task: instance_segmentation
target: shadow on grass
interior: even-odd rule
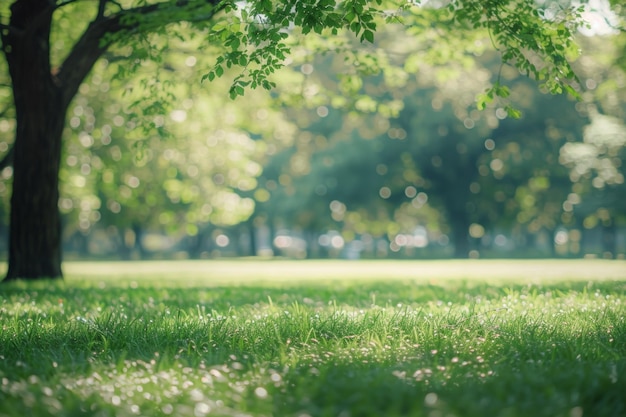
[[[463,281],[421,285],[411,281],[346,283],[267,286],[256,285],[183,288],[152,286],[72,286],[54,281],[43,283],[13,283],[0,286],[0,320],[15,331],[0,334],[1,375],[14,379],[52,381],[59,373],[84,378],[96,369],[122,369],[137,361],[155,361],[155,372],[182,364],[197,370],[201,364],[222,369],[229,380],[223,384],[244,387],[224,401],[233,408],[246,408],[265,415],[358,416],[566,416],[617,416],[626,414],[626,380],[626,322],[614,311],[607,321],[613,324],[609,335],[604,327],[593,328],[578,339],[567,332],[567,324],[557,322],[553,328],[533,321],[472,323],[472,334],[465,337],[463,320],[438,323],[435,333],[422,341],[418,333],[410,344],[396,344],[387,349],[380,340],[377,355],[367,355],[367,330],[348,326],[332,327],[332,323],[322,321],[302,328],[281,321],[250,331],[229,316],[234,308],[237,314],[261,307],[296,311],[299,304],[311,312],[336,305],[337,310],[404,305],[418,310],[425,305],[443,303],[471,305],[479,299],[496,301],[516,295],[560,297],[578,293],[617,297],[626,296],[626,282],[577,282],[542,285],[489,285]],[[101,403],[97,396],[79,396],[61,388],[57,396],[71,406],[70,415],[116,414],[115,407]],[[280,381],[259,377],[269,393],[261,397],[254,392],[257,385],[243,383],[258,366],[274,368],[280,375]],[[416,323],[398,318],[396,325],[387,332],[393,341],[411,333]],[[3,402],[27,409],[23,398],[0,392]],[[289,343],[303,350],[299,357],[290,357]],[[50,395],[35,392],[38,404]],[[312,344],[309,331],[312,327],[319,340]],[[189,393],[183,393],[179,401],[189,401]],[[488,356],[480,351],[488,344]],[[268,340],[271,333],[281,341]],[[157,408],[152,415],[163,414]]]
[[[374,364],[370,365],[337,363],[319,368],[316,377],[291,375],[286,378],[293,386],[293,391],[275,394],[279,409],[277,414],[294,414],[303,410],[312,415],[393,416],[411,415],[438,416],[563,416],[580,415],[603,416],[620,416],[626,414],[626,401],[623,396],[624,381],[616,381],[610,376],[615,373],[623,375],[626,370],[626,364],[623,360],[616,363],[576,363],[565,361],[545,366],[535,364],[513,369],[506,364],[490,366],[489,377],[474,369],[442,370],[434,369],[432,374],[417,381],[413,374],[424,375],[424,370],[389,364]]]
[[[281,352],[265,352],[263,356],[274,356],[273,360],[256,361],[249,345],[241,346],[231,339],[222,346],[205,346],[206,334],[192,329],[177,331],[187,338],[186,343],[161,355],[151,372],[142,374],[136,381],[151,380],[165,388],[175,379],[160,376],[163,371],[189,365],[195,374],[200,368],[199,363],[219,369],[225,380],[213,382],[212,390],[217,389],[226,405],[232,409],[253,410],[252,415],[301,416],[498,416],[569,417],[573,415],[620,416],[626,414],[626,401],[624,395],[626,368],[626,328],[622,320],[614,328],[614,344],[623,346],[613,358],[600,360],[594,357],[580,357],[573,351],[574,341],[557,334],[548,339],[530,336],[525,339],[514,338],[505,328],[484,362],[478,352],[475,357],[463,356],[457,361],[454,343],[440,343],[450,335],[443,334],[435,354],[429,344],[392,351],[374,358],[359,354],[360,349],[351,349],[349,345],[337,351],[312,350],[295,361],[280,359]],[[106,378],[101,387],[92,387],[97,392],[115,385],[124,372],[137,373],[136,361],[150,361],[149,340],[124,340],[111,335],[105,355],[96,354],[105,344],[102,340],[89,347],[95,350],[88,354],[79,340],[71,342],[49,339],[49,344],[62,343],[73,362],[64,361],[60,367],[53,367],[54,351],[40,354],[39,363],[25,364],[23,380],[32,380],[34,374],[43,384],[53,379],[56,373],[64,373],[85,381],[96,369]],[[123,415],[97,395],[80,396],[62,388],[58,395],[73,403],[71,415],[83,415],[108,410],[104,415]],[[192,398],[191,387],[198,388],[200,377],[187,389],[182,389],[179,397],[167,400],[176,407],[177,400],[181,410],[185,410]],[[168,327],[151,330],[156,345],[168,338]],[[599,331],[594,335],[588,335],[596,344],[606,343],[606,337]],[[261,397],[256,393],[257,386],[264,386],[269,395]],[[50,349],[50,345],[34,342],[34,349]],[[158,407],[144,415],[164,415]],[[338,332],[334,337],[341,339],[352,335]],[[280,379],[272,378],[269,370],[276,371]],[[50,396],[40,392],[41,400],[45,401]],[[251,378],[250,373],[266,372]],[[17,398],[8,399],[21,406]],[[128,387],[122,385],[116,389],[123,391]]]
[[[417,283],[413,281],[388,281],[378,280],[359,282],[351,281],[343,283],[338,281],[313,283],[272,285],[233,285],[210,287],[166,287],[159,285],[154,286],[144,283],[138,286],[131,283],[126,286],[110,285],[70,285],[62,281],[16,282],[0,285],[0,295],[5,303],[57,303],[70,302],[76,310],[95,304],[102,306],[123,305],[132,310],[141,310],[142,305],[162,305],[172,309],[189,310],[201,306],[218,311],[236,307],[269,303],[286,306],[296,303],[323,306],[333,304],[357,308],[395,306],[399,304],[418,307],[425,302],[467,303],[478,298],[485,300],[500,298],[509,294],[540,294],[563,295],[569,293],[592,293],[626,295],[626,281],[577,281],[552,283],[543,285],[518,283],[495,285],[463,280],[439,283]]]

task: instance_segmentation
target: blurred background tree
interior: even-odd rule
[[[123,46],[108,51],[81,85],[68,111],[60,176],[64,247],[70,256],[107,258],[202,257],[245,255],[277,255],[297,257],[336,257],[623,256],[625,249],[624,165],[625,35],[618,30],[621,5],[600,14],[604,29],[590,17],[593,27],[577,37],[585,52],[574,65],[581,84],[554,84],[552,69],[568,70],[556,62],[543,67],[536,56],[520,57],[502,33],[511,28],[489,26],[492,12],[465,2],[451,13],[435,6],[405,9],[405,25],[378,26],[375,43],[367,45],[341,33],[286,39],[291,52],[278,76],[270,71],[259,82],[268,81],[272,95],[253,90],[233,102],[250,80],[223,60],[240,57],[236,39],[241,35],[221,27],[226,44],[207,46],[190,24],[180,24],[184,40],[153,33],[137,48]],[[12,174],[11,157],[15,119],[5,61],[1,61],[0,78],[0,152],[6,155],[0,167],[1,232],[6,235]],[[52,60],[59,63],[71,38],[77,37],[81,29],[71,23],[74,10],[69,8],[54,22],[60,29],[52,39]],[[577,51],[567,42],[554,51],[574,57]],[[476,31],[467,24],[483,13],[487,15]],[[568,88],[581,99],[549,94]],[[549,5],[539,11],[547,18],[558,12]],[[203,74],[214,81],[204,89],[199,87]],[[547,24],[537,36],[551,36]],[[362,40],[370,40],[369,30],[360,31]],[[540,89],[527,76],[539,77]],[[399,18],[395,11],[386,17],[390,21]]]

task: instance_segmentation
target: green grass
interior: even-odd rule
[[[618,261],[297,262],[252,260],[160,263],[68,263],[64,282],[12,283],[0,285],[0,416],[279,416],[423,416],[427,417],[498,416],[626,416],[626,262]]]

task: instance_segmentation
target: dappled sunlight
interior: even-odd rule
[[[594,415],[607,415],[605,411],[625,406],[617,394],[623,385],[626,323],[624,282],[586,280],[504,283],[449,281],[447,285],[407,280],[352,281],[289,283],[282,281],[256,286],[240,286],[241,281],[211,288],[174,286],[158,277],[148,282],[129,275],[130,280],[102,282],[95,292],[90,281],[55,282],[27,288],[18,282],[2,287],[0,350],[0,394],[6,408],[60,416],[71,412],[110,413],[121,416],[144,415],[312,415],[401,415],[439,412],[445,415],[494,415],[504,407],[540,416],[564,415],[577,407]],[[605,401],[593,402],[596,395],[602,395]]]
[[[219,283],[248,283],[257,281],[282,282],[289,281],[293,283],[310,280],[342,281],[384,279],[414,280],[418,282],[435,282],[439,280],[461,279],[497,282],[548,282],[552,280],[587,279],[626,279],[626,261],[584,260],[458,260],[436,261],[339,261],[335,260],[295,261],[241,259],[236,260],[188,261],[147,261],[134,263],[114,262],[66,262],[67,281],[97,278],[116,281],[125,276],[131,276],[138,280],[151,279],[155,276],[165,276],[176,277],[176,285],[204,282],[208,285]]]

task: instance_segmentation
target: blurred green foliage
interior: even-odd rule
[[[296,13],[301,32],[315,32],[319,37],[284,37],[285,13],[276,13],[271,2],[256,2],[207,26],[179,23],[174,37],[166,27],[110,50],[83,84],[68,113],[59,205],[64,217],[64,231],[68,248],[82,256],[201,256],[270,253],[298,256],[478,256],[485,253],[513,256],[516,252],[544,256],[624,253],[623,228],[626,223],[624,200],[624,34],[574,38],[576,26],[571,24],[583,8],[561,17],[549,6],[537,11],[511,9],[512,5],[528,6],[527,2],[451,2],[448,8],[405,6],[386,15],[387,26],[375,26],[379,16],[361,0],[334,9],[324,2],[316,14]],[[80,4],[63,6],[52,41],[52,62],[61,63],[67,46],[84,28],[73,19],[85,6]],[[15,123],[5,61],[0,63],[0,153],[10,151]],[[0,172],[1,232],[6,233],[11,166]],[[357,39],[345,35],[338,20],[340,11]],[[574,58],[578,55],[577,44],[584,52],[572,66],[561,55]],[[265,16],[270,20],[260,27],[252,16]],[[246,88],[258,85],[271,90],[271,94]],[[540,81],[540,91],[524,74]],[[563,25],[546,25],[547,16]],[[613,9],[617,16],[624,13],[617,3]],[[550,96],[568,90],[571,95]]]

